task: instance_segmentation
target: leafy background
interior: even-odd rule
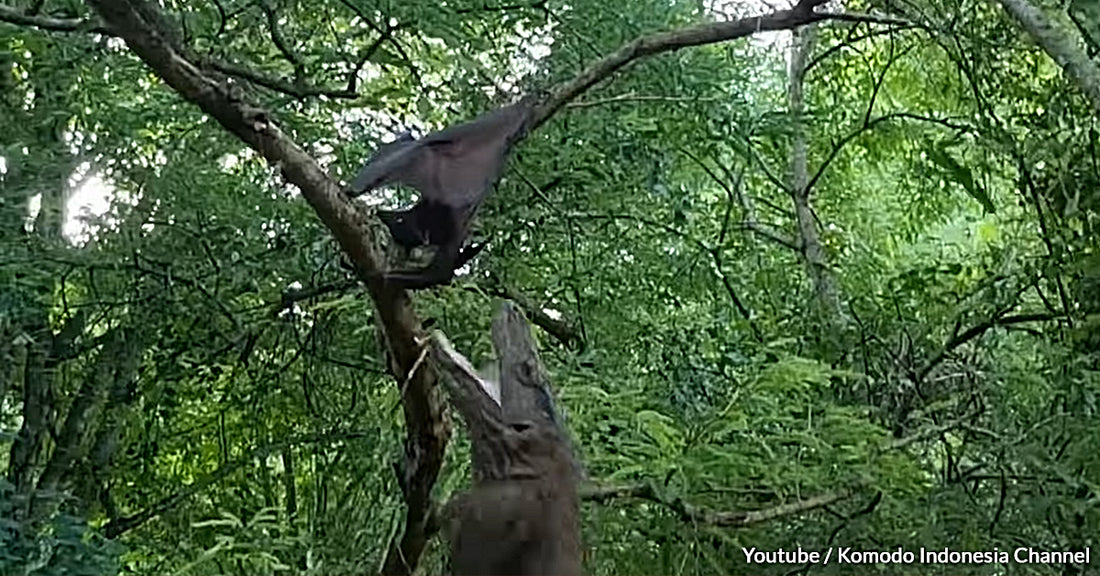
[[[506,293],[561,322],[564,332],[536,331],[590,485],[582,502],[586,569],[594,574],[1097,574],[1097,567],[1059,564],[790,566],[747,565],[741,547],[878,550],[1078,549],[1099,544],[1100,273],[1097,115],[1078,86],[996,2],[984,0],[851,1],[843,9],[880,15],[881,23],[821,23],[807,45],[782,32],[669,53],[640,61],[573,102],[522,143],[480,214],[479,234],[492,244],[453,286],[416,293],[415,308],[479,364],[490,360],[489,325],[495,299]],[[0,574],[331,574],[377,572],[402,527],[405,506],[398,483],[405,424],[372,309],[312,210],[273,168],[164,85],[116,39],[85,26],[52,30],[42,19],[95,23],[79,2],[18,2],[0,8],[0,533]],[[215,0],[164,3],[194,53],[254,75],[245,92],[337,177],[346,180],[385,136],[405,127],[431,130],[573,77],[586,65],[641,35],[754,13],[762,6],[665,0],[557,2]],[[1082,1],[1038,5],[1096,66],[1100,11]],[[434,493],[440,501],[468,483],[468,448],[456,433]],[[443,545],[433,538],[416,570],[436,574],[444,569]],[[804,78],[788,75],[788,62],[801,50],[808,60]],[[377,194],[370,202],[392,204],[405,197]]]

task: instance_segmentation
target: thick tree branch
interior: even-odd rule
[[[420,325],[407,292],[384,282],[381,276],[383,258],[364,213],[341,193],[341,189],[309,155],[272,123],[265,112],[242,102],[227,78],[211,70],[201,70],[175,41],[174,31],[165,29],[158,8],[142,0],[89,0],[113,33],[123,39],[132,50],[181,96],[199,107],[281,170],[287,181],[296,185],[338,242],[373,299],[380,320],[385,329],[393,359],[391,371],[403,385],[403,406],[407,427],[408,505],[403,536],[390,549],[385,570],[386,574],[406,574],[412,571],[426,542],[424,531],[431,509],[431,490],[439,471],[450,431],[442,411],[442,402],[432,370],[419,370],[406,379],[420,352],[415,337]]]
[[[449,432],[433,370],[413,370],[422,352],[417,339],[421,322],[413,311],[408,293],[382,280],[383,257],[364,212],[342,194],[340,186],[305,151],[282,132],[265,111],[245,103],[225,72],[203,67],[180,43],[155,4],[144,0],[88,0],[108,28],[108,32],[122,38],[132,51],[174,90],[200,108],[280,170],[288,182],[295,185],[333,235],[373,299],[392,354],[391,372],[402,385],[402,404],[407,425],[405,490],[407,505],[404,534],[391,545],[383,570],[387,574],[408,574],[413,570],[425,545],[432,508],[431,490],[438,474]],[[640,38],[592,66],[575,79],[552,91],[549,101],[536,111],[533,126],[543,123],[567,102],[638,58],[683,48],[747,36],[758,31],[786,29],[832,17],[812,10],[824,0],[804,0],[794,9],[732,22],[711,24]]]
[[[635,39],[608,56],[591,65],[576,77],[551,91],[550,99],[537,112],[532,122],[532,128],[539,126],[566,104],[601,81],[633,62],[642,58],[689,47],[723,42],[752,35],[760,32],[792,29],[803,25],[844,16],[849,20],[859,20],[858,16],[814,12],[813,7],[822,3],[817,0],[802,2],[793,9],[778,11],[764,15],[723,22],[714,22],[651,35]]]

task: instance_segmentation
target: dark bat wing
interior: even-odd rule
[[[530,107],[525,103],[499,109],[481,116],[467,123],[455,126],[426,136],[423,141],[430,155],[424,160],[431,164],[431,171],[437,177],[434,183],[444,187],[437,190],[420,190],[430,199],[453,206],[467,206],[479,204],[487,191],[500,176],[513,143],[522,132],[530,113]]]
[[[404,184],[417,190],[421,196],[416,205],[408,210],[379,214],[397,243],[407,247],[429,244],[439,247],[431,262],[425,269],[392,271],[386,274],[387,280],[400,283],[411,290],[449,282],[456,269],[475,255],[480,248],[462,248],[473,215],[503,170],[508,153],[527,127],[532,111],[532,101],[525,101],[484,114],[469,122],[449,127],[418,140],[406,136],[378,148],[346,190],[349,195],[354,196],[387,184]]]
[[[396,183],[408,185],[421,193],[424,199],[451,206],[466,206],[479,203],[487,190],[499,177],[512,144],[525,126],[532,110],[526,101],[484,114],[467,123],[457,125],[429,134],[421,140],[415,140],[406,135],[391,143],[381,146],[371,157],[348,187],[349,195],[356,196],[378,187]]]
[[[426,155],[422,140],[416,140],[406,132],[393,142],[382,145],[375,151],[348,186],[347,191],[349,196],[355,197],[371,190],[393,183],[403,183],[418,189],[425,184],[417,177],[423,174]]]

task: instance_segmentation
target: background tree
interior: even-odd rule
[[[182,2],[28,0],[0,6],[0,462],[0,573],[439,573],[444,549],[434,535],[433,508],[466,481],[469,456],[418,341],[427,318],[476,364],[490,360],[489,324],[495,298],[517,300],[531,318],[590,483],[581,490],[586,569],[594,573],[789,573],[795,566],[746,565],[742,547],[1011,550],[1019,546],[1062,551],[1097,545],[1099,291],[1097,113],[1091,95],[1100,20],[1086,4],[972,0],[883,0],[785,10],[678,1],[531,3],[244,0]],[[387,135],[409,126],[429,130],[464,120],[523,94],[542,95],[538,121],[479,216],[488,247],[453,286],[409,294],[378,282],[386,234],[364,206],[347,201],[338,190]],[[928,574],[1082,574],[1095,565],[921,565]],[[806,566],[813,573],[910,574],[912,565]],[[385,207],[410,199],[399,191],[369,197]],[[104,206],[80,215],[89,197]]]

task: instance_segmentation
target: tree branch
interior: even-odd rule
[[[932,370],[946,359],[950,353],[960,346],[997,326],[1007,326],[1020,323],[1043,322],[1065,318],[1063,314],[1053,314],[1043,313],[1041,314],[1023,314],[1011,316],[1004,316],[996,315],[985,321],[973,326],[962,333],[954,335],[933,358],[926,363],[918,373],[917,381],[923,381]]]
[[[1078,85],[1097,113],[1100,113],[1100,69],[1079,46],[1084,42],[1075,28],[1057,22],[1040,8],[1025,0],[999,0],[1004,9],[1036,42]]]
[[[647,57],[688,47],[712,44],[749,36],[759,32],[785,30],[820,21],[843,17],[850,21],[862,21],[861,15],[847,15],[813,12],[813,7],[824,2],[820,0],[804,1],[792,9],[778,11],[764,15],[723,22],[714,22],[638,38],[590,66],[576,77],[553,90],[548,100],[536,113],[531,125],[533,130],[545,122],[563,106],[598,83],[635,61]]]
[[[65,32],[84,32],[107,33],[107,29],[95,18],[56,18],[37,15],[32,12],[25,13],[9,6],[0,5],[0,21],[20,26],[37,28],[48,31]]]
[[[679,516],[686,523],[711,525],[720,527],[743,528],[779,518],[803,513],[818,509],[848,498],[855,494],[862,488],[861,484],[829,492],[810,498],[755,511],[712,511],[690,504],[679,498],[670,498],[660,495],[651,484],[606,487],[592,486],[583,487],[580,492],[581,499],[602,503],[618,498],[635,498],[647,500],[664,505]]]
[[[582,487],[579,492],[580,499],[601,503],[620,498],[634,498],[652,501],[666,506],[679,515],[686,522],[707,524],[725,527],[745,527],[786,516],[803,513],[826,506],[854,495],[867,486],[868,481],[856,480],[849,486],[806,499],[756,511],[710,511],[685,502],[680,497],[670,498],[661,494],[650,483],[610,486],[591,484]],[[927,428],[903,438],[891,440],[875,448],[871,453],[875,456],[904,448],[914,443],[925,440],[966,424],[975,414],[971,414],[940,425]]]
[[[866,117],[861,125],[835,143],[824,161],[820,164],[807,185],[807,190],[812,190],[823,175],[828,166],[832,163],[843,149],[845,147],[865,132],[871,131],[879,124],[902,119],[914,120],[936,124],[956,130],[965,131],[971,131],[970,126],[953,122],[951,120],[932,117],[906,112],[895,112],[872,118]]]
[[[262,458],[275,451],[289,447],[307,444],[316,444],[370,437],[370,433],[351,431],[310,434],[293,437],[255,448],[242,457],[226,463],[173,493],[162,498],[150,507],[132,515],[111,520],[104,526],[104,534],[109,538],[116,538],[120,535],[143,524],[148,521],[173,509],[195,495],[244,467],[257,458]]]
[[[390,370],[401,387],[406,429],[406,513],[404,534],[391,544],[382,572],[397,575],[412,573],[424,548],[433,507],[431,491],[438,474],[450,432],[433,370],[413,370],[421,353],[417,338],[421,325],[407,292],[383,281],[383,256],[369,223],[370,214],[342,194],[340,186],[301,147],[281,131],[265,111],[245,103],[225,72],[201,67],[165,21],[159,7],[148,0],[88,0],[111,33],[123,39],[132,51],[185,100],[193,103],[279,169],[287,182],[296,186],[337,241],[372,299],[392,353]],[[833,17],[812,12],[823,0],[803,0],[794,9],[732,22],[714,23],[640,38],[588,68],[575,79],[552,91],[549,100],[536,110],[532,128],[544,122],[562,106],[613,73],[639,58],[683,48],[743,37],[759,31],[786,29]]]
[[[238,78],[273,91],[288,95],[299,99],[320,96],[338,99],[354,99],[358,96],[354,87],[338,89],[315,86],[303,81],[291,83],[284,80],[265,75],[245,67],[211,58],[206,58],[205,63],[214,69],[224,74]]]
[[[585,343],[583,337],[571,322],[555,318],[546,312],[543,308],[522,294],[502,284],[500,279],[494,276],[477,283],[477,288],[492,296],[512,301],[520,307],[533,324],[541,328],[564,346],[578,350],[583,350]]]
[[[279,51],[284,57],[294,68],[296,81],[300,81],[304,73],[304,65],[301,59],[291,48],[280,26],[278,13],[268,1],[264,0],[259,0],[258,4],[264,14],[270,35],[273,42]]]
[[[336,99],[354,99],[358,96],[356,92],[356,75],[364,63],[377,49],[377,43],[367,50],[365,58],[349,73],[347,87],[339,89],[310,85],[299,71],[295,60],[290,60],[296,67],[296,75],[294,84],[247,68],[207,56],[202,59],[204,64],[224,74],[242,79],[256,85],[300,99],[310,97],[323,96]],[[31,27],[52,32],[70,32],[93,33],[115,36],[117,35],[97,18],[56,18],[25,13],[9,6],[0,5],[0,21],[23,27]],[[277,45],[286,43],[279,34],[280,40]]]
[[[213,70],[201,70],[183,47],[176,43],[173,31],[166,29],[158,7],[144,0],[88,0],[113,32],[123,39],[136,55],[186,100],[193,103],[279,168],[287,181],[296,186],[338,242],[374,301],[378,317],[386,332],[393,361],[390,370],[402,385],[402,404],[407,426],[406,449],[409,480],[404,534],[390,547],[385,574],[406,574],[412,571],[426,543],[424,531],[432,506],[431,490],[439,471],[450,430],[443,416],[442,402],[433,371],[420,369],[406,379],[421,352],[415,338],[421,323],[413,310],[408,292],[382,281],[383,257],[368,223],[369,215],[341,193],[341,189],[307,153],[271,122],[266,112],[242,102],[238,91],[234,91],[225,77]]]

